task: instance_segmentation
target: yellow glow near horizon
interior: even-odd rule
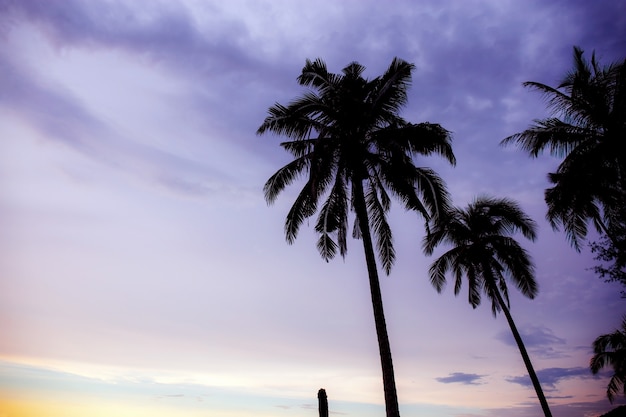
[[[141,405],[116,402],[92,401],[87,401],[79,399],[70,401],[50,400],[44,400],[38,399],[37,401],[15,400],[3,401],[0,407],[0,417],[88,417],[163,417],[173,415],[191,417],[206,415],[206,410],[182,410],[178,408],[174,409],[170,407]],[[236,414],[221,410],[219,414],[236,416]]]

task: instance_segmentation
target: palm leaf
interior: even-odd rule
[[[285,232],[288,243],[293,243],[297,235],[300,225],[308,218],[315,214],[317,207],[317,198],[316,194],[312,192],[312,187],[308,184],[302,189],[288,213],[285,222]]]
[[[391,229],[386,219],[386,211],[380,201],[375,188],[369,187],[366,191],[365,196],[366,204],[373,233],[375,237],[379,258],[385,272],[389,274],[395,258],[395,250],[393,246],[393,241]]]
[[[286,186],[290,184],[310,166],[310,158],[307,156],[303,156],[292,161],[280,169],[268,179],[263,188],[265,199],[269,204],[273,204],[279,194]]]

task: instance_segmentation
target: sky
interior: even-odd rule
[[[263,199],[262,184],[290,158],[279,146],[281,137],[255,134],[272,104],[287,103],[306,91],[295,82],[306,59],[322,58],[333,73],[356,61],[364,65],[369,79],[381,74],[396,56],[416,65],[403,117],[409,121],[438,123],[452,132],[456,168],[435,157],[420,158],[419,165],[434,168],[445,180],[455,205],[463,206],[479,195],[513,198],[539,225],[538,240],[523,243],[533,257],[540,293],[531,301],[511,290],[511,307],[555,417],[594,417],[613,408],[604,395],[609,373],[593,377],[587,368],[594,338],[617,328],[626,307],[618,285],[603,282],[590,268],[596,263],[586,247],[579,254],[544,220],[546,177],[560,162],[546,154],[533,160],[514,147],[500,147],[500,140],[549,115],[541,96],[521,86],[524,80],[556,85],[571,67],[574,44],[606,63],[626,58],[626,4],[618,0],[508,0],[338,1],[254,0],[210,1],[0,0],[0,381],[0,417],[199,416],[316,417],[318,388],[325,388],[333,415],[368,417],[384,414],[381,374],[362,245],[351,239],[347,257],[326,263],[318,255],[311,223],[306,222],[294,244],[284,242],[283,220],[302,183],[289,187],[271,207]],[[398,257],[393,269],[381,282],[402,416],[448,417],[540,416],[541,410],[504,317],[493,317],[488,302],[472,310],[463,291],[455,298],[450,287],[438,295],[427,279],[431,259],[421,252],[422,221],[394,203],[390,215]]]

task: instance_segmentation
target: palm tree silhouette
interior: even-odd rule
[[[452,208],[447,220],[439,222],[424,239],[423,244],[425,253],[431,256],[436,246],[443,244],[452,245],[450,249],[433,262],[429,271],[431,283],[438,292],[442,291],[446,283],[446,275],[449,271],[455,279],[454,292],[458,296],[462,286],[463,278],[467,278],[469,303],[475,308],[480,304],[482,292],[491,300],[494,317],[500,310],[504,313],[528,372],[544,413],[546,417],[550,417],[551,413],[546,399],[523,342],[511,315],[508,295],[507,280],[511,280],[524,296],[533,299],[537,293],[538,289],[534,276],[534,266],[530,256],[511,235],[517,232],[532,241],[536,238],[536,223],[524,213],[514,201],[507,199],[497,199],[483,196],[478,198],[468,205],[466,209]]]
[[[601,67],[593,54],[590,62],[584,59],[582,49],[574,46],[574,67],[556,88],[537,82],[527,82],[523,84],[542,93],[555,117],[535,121],[529,129],[505,138],[500,144],[507,145],[513,143],[533,157],[546,152],[563,159],[556,172],[547,176],[554,186],[545,191],[545,199],[548,206],[547,218],[555,230],[562,226],[571,244],[578,250],[587,233],[587,225],[590,220],[597,230],[607,236],[616,248],[624,249],[624,241],[614,234],[613,230],[623,230],[626,226],[626,215],[623,209],[626,204],[626,61]]]
[[[593,343],[594,355],[590,361],[590,369],[595,376],[603,367],[613,367],[613,374],[607,387],[607,397],[612,404],[615,396],[621,393],[626,396],[626,315],[622,319],[621,328],[612,333],[599,336]]]
[[[399,111],[406,103],[413,65],[395,57],[382,76],[368,80],[361,75],[366,68],[354,61],[339,74],[329,73],[323,60],[307,61],[298,80],[299,84],[311,89],[286,106],[277,103],[269,109],[267,116],[257,133],[271,132],[290,138],[280,145],[293,155],[294,159],[271,176],[264,187],[266,201],[271,204],[285,187],[302,175],[306,175],[306,182],[287,215],[285,225],[286,240],[293,242],[303,221],[318,212],[319,199],[326,198],[318,213],[315,229],[319,236],[317,247],[323,259],[328,261],[338,253],[346,256],[349,212],[354,211],[353,237],[362,239],[367,267],[381,363],[387,417],[399,417],[399,412],[390,345],[387,333],[372,234],[375,240],[378,257],[385,272],[389,273],[395,258],[391,229],[386,217],[393,196],[399,199],[407,209],[416,210],[427,220],[432,220],[449,208],[449,198],[442,179],[431,169],[415,166],[413,156],[438,154],[455,164],[449,132],[437,124],[424,123],[412,124],[399,117]]]

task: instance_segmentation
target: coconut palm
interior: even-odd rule
[[[354,212],[353,237],[362,239],[368,274],[381,362],[387,417],[397,417],[399,413],[390,346],[386,328],[374,246],[375,241],[378,257],[385,272],[389,273],[395,258],[391,229],[386,219],[392,196],[397,197],[406,208],[420,213],[426,221],[431,221],[448,208],[449,202],[443,181],[433,170],[416,166],[413,158],[418,155],[440,154],[452,164],[456,162],[451,147],[451,135],[439,125],[427,123],[411,124],[399,116],[399,111],[406,103],[413,65],[395,57],[384,74],[370,80],[363,77],[364,67],[356,62],[350,64],[339,74],[329,73],[323,60],[307,61],[298,80],[299,84],[310,89],[287,105],[275,104],[258,130],[259,135],[269,131],[290,138],[280,145],[293,155],[294,159],[271,176],[264,187],[266,201],[271,204],[286,187],[301,176],[307,176],[304,185],[287,215],[285,225],[286,240],[293,242],[303,221],[318,212],[315,229],[319,236],[317,247],[322,257],[328,261],[338,253],[346,256],[349,212]]]
[[[500,310],[504,313],[518,347],[543,410],[546,417],[552,416],[549,407],[521,337],[511,315],[508,294],[507,280],[511,281],[524,296],[533,299],[537,293],[538,289],[534,276],[534,267],[530,255],[511,235],[518,232],[531,241],[536,238],[536,223],[526,215],[514,201],[507,199],[499,199],[482,196],[478,198],[468,205],[466,209],[457,208],[451,209],[447,219],[438,223],[424,239],[423,246],[427,255],[431,255],[436,247],[441,244],[451,245],[450,249],[433,262],[429,271],[431,283],[439,293],[444,289],[448,271],[454,278],[454,294],[458,295],[462,287],[463,279],[467,279],[469,303],[475,308],[480,304],[482,295],[486,295],[491,301],[494,317]]]
[[[612,367],[613,374],[607,387],[607,396],[610,402],[613,403],[615,396],[621,393],[626,396],[626,315],[622,319],[621,328],[612,333],[599,336],[593,343],[594,356],[590,359],[590,369],[594,375],[605,367]]]
[[[574,67],[556,88],[537,82],[527,82],[523,84],[542,93],[545,97],[554,117],[536,121],[529,129],[505,138],[501,143],[505,145],[514,143],[533,157],[546,152],[563,159],[556,172],[548,174],[549,181],[555,186],[546,190],[545,199],[548,206],[547,218],[555,230],[562,226],[571,244],[578,250],[587,234],[590,221],[600,233],[607,236],[618,247],[624,248],[611,232],[615,224],[626,224],[626,214],[623,209],[626,205],[626,60],[602,67],[593,54],[590,62],[584,58],[582,49],[574,46]]]

